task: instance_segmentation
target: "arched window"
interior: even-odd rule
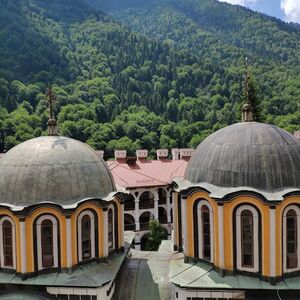
[[[297,252],[297,216],[295,211],[291,209],[291,210],[288,211],[286,218],[286,257],[287,267],[288,269],[295,268],[298,266]]]
[[[93,212],[89,210],[85,210],[87,211],[82,211],[78,217],[77,232],[78,230],[78,261],[80,262],[94,258],[96,254],[96,240],[95,242],[96,236],[95,232],[96,230],[96,225],[95,216]]]
[[[109,208],[108,213],[108,245],[109,251],[112,251],[114,248],[114,226],[113,221],[114,217],[113,210],[112,208]]]
[[[299,246],[298,247],[300,237],[300,233],[298,229],[299,224],[300,220],[299,221],[300,215],[300,209],[295,205],[291,205],[284,211],[283,218],[283,264],[284,272],[289,273],[287,272],[291,272],[298,271],[300,268],[299,263],[300,259]]]
[[[203,205],[201,209],[202,225],[202,254],[204,259],[210,260],[211,256],[211,243],[210,239],[211,235],[210,228],[210,217],[209,208],[205,205]]]
[[[91,221],[89,216],[87,215],[85,215],[82,219],[81,228],[82,226],[82,258],[85,259],[90,259],[91,257]]]
[[[214,259],[213,254],[214,245],[213,234],[213,211],[211,206],[209,202],[205,200],[201,200],[197,206],[198,226],[198,252],[199,258],[206,260],[212,263]]]
[[[15,250],[15,226],[12,220],[8,217],[3,217],[0,222],[0,226],[1,228],[0,232],[1,248],[1,266],[5,268],[10,268],[15,269],[16,267]]]
[[[46,268],[58,268],[58,258],[59,254],[58,245],[58,224],[57,220],[54,216],[50,215],[44,215],[39,217],[36,223],[37,241],[37,267],[39,271]]]
[[[254,264],[254,247],[253,226],[253,215],[251,211],[249,210],[243,210],[241,214],[241,242],[242,262],[242,266],[244,267],[248,267],[253,268]]]
[[[53,225],[51,220],[44,220],[41,225],[41,235],[42,255],[42,267],[44,268],[48,268],[53,267],[54,263],[54,259],[53,240]]]
[[[244,271],[253,272],[259,272],[259,229],[259,216],[257,210],[253,207],[249,205],[243,205],[238,208],[236,212],[236,255],[237,269]]]

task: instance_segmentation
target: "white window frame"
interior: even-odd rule
[[[78,261],[81,262],[83,261],[82,252],[82,221],[83,217],[87,215],[88,216],[90,217],[91,225],[90,230],[91,228],[91,237],[90,235],[91,243],[91,259],[95,258],[95,217],[93,212],[89,210],[84,210],[86,211],[81,212],[77,220],[78,220],[77,224],[78,240]]]
[[[259,272],[259,259],[260,261],[259,252],[259,215],[257,209],[256,210],[253,206],[247,205],[242,205],[237,209],[235,214],[236,222],[236,250],[237,258],[236,256],[237,268],[238,270],[257,273]],[[246,267],[242,266],[242,258],[241,231],[241,215],[244,210],[248,210],[252,212],[253,218],[253,237],[254,247],[253,251],[254,251],[253,255],[254,265],[251,269],[251,267]]]
[[[112,246],[112,250],[115,250],[115,239],[116,241],[115,232],[115,209],[114,205],[110,204],[108,207],[108,213],[110,208],[112,211],[112,225],[113,239],[112,244],[113,242]],[[110,248],[109,245],[109,239],[108,242],[108,248]],[[108,227],[108,224],[107,225]]]
[[[16,269],[16,247],[15,228],[15,224],[13,220],[9,217],[8,216],[4,216],[0,221],[0,242],[1,240],[0,249],[0,261],[1,267],[11,269]],[[3,224],[6,220],[7,221],[11,223],[12,227],[12,237],[13,255],[13,266],[5,266],[4,261],[5,261],[4,256],[4,250],[3,231],[3,227],[2,229]]]
[[[201,210],[203,206],[207,206],[209,210],[210,224],[210,246],[211,244],[210,251],[210,262],[213,263],[214,261],[214,228],[213,221],[214,223],[213,214],[213,210],[211,204],[206,200],[200,200],[200,201],[197,206],[198,222],[198,245],[199,249],[198,253],[200,259],[205,259],[203,256],[203,232],[202,219],[202,215]]]
[[[54,254],[53,267],[51,268],[57,268],[58,266],[58,224],[57,220],[54,216],[50,215],[43,215],[38,218],[36,223],[37,239],[37,250],[38,266],[38,270],[48,269],[42,266],[42,254],[41,233],[41,228],[42,222],[46,220],[50,220],[52,222],[53,230],[53,256]]]
[[[283,215],[283,269],[284,273],[289,273],[294,272],[300,270],[300,249],[299,245],[300,239],[300,208],[295,205],[289,205],[289,206],[285,208]],[[298,267],[294,268],[290,268],[292,269],[286,267],[287,260],[286,259],[287,252],[286,233],[286,218],[287,214],[290,210],[294,210],[296,214],[297,218],[297,259]]]

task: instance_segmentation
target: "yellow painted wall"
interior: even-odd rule
[[[55,216],[59,223],[60,249],[60,262],[61,268],[67,268],[67,239],[66,216],[61,213],[58,209],[42,207],[35,210],[30,215],[25,217],[26,243],[27,272],[30,273],[35,271],[34,250],[34,222],[42,215],[49,214]],[[99,257],[103,257],[104,253],[104,234],[103,213],[103,209],[92,203],[87,202],[80,206],[71,216],[72,253],[72,266],[76,265],[78,261],[77,256],[77,220],[78,216],[82,211],[90,209],[96,213],[98,218],[98,239]],[[0,211],[1,215],[10,217],[15,222],[16,238],[16,271],[21,273],[21,250],[20,227],[19,218],[13,215],[13,214],[9,209],[1,208]],[[117,214],[119,227],[119,233],[118,237],[119,245],[122,244],[123,229],[121,225],[121,214],[119,201],[115,200],[118,210]]]
[[[282,246],[283,248],[282,240],[282,236],[283,216],[284,210],[289,206],[294,204],[299,205],[300,203],[300,196],[290,196],[286,198],[277,206],[276,211],[276,251],[277,249],[276,256],[276,261],[278,262],[276,266],[276,275],[279,276],[283,273]],[[299,228],[299,223],[298,226]]]
[[[78,263],[77,250],[77,219],[80,213],[86,210],[90,210],[94,211],[97,215],[98,221],[98,236],[99,234],[98,241],[99,257],[103,257],[103,212],[102,208],[100,208],[95,204],[87,202],[82,205],[73,213],[71,217],[72,231],[72,264],[73,266],[77,264]]]
[[[20,230],[19,219],[13,215],[11,211],[9,209],[1,208],[0,211],[0,215],[5,216],[7,216],[11,218],[15,224],[15,228],[16,246],[16,270],[17,272],[21,272],[21,255],[19,255],[21,252],[20,234]]]
[[[212,207],[213,211],[214,225],[214,251],[215,265],[218,266],[219,264],[219,251],[218,228],[218,209],[217,204],[214,200],[210,198],[207,192],[197,192],[187,198],[187,222],[188,240],[189,240],[188,244],[187,255],[191,257],[195,257],[194,248],[194,227],[193,210],[194,202],[199,199],[204,199],[208,201]]]
[[[233,255],[234,251],[233,246],[233,213],[236,207],[241,204],[250,204],[256,207],[261,216],[262,254],[262,276],[270,276],[270,210],[269,205],[264,203],[255,197],[246,195],[248,196],[238,196],[234,198],[229,202],[224,202],[223,211],[224,209],[224,222],[223,226],[224,230],[224,257],[225,269],[229,270],[233,270],[234,264]],[[204,192],[197,192],[187,198],[187,215],[188,247],[186,255],[189,256],[194,257],[194,235],[193,204],[198,199],[205,199],[210,203],[213,209],[214,223],[214,248],[215,266],[220,267],[218,233],[218,207],[217,202],[209,197],[208,193]],[[282,274],[282,248],[281,239],[282,215],[284,208],[288,205],[295,203],[300,203],[300,197],[289,197],[282,202],[276,209],[276,275],[279,276]],[[174,221],[174,226],[177,226],[177,217]],[[175,237],[175,242],[177,242],[178,236]],[[176,200],[174,205],[177,205]]]
[[[225,244],[224,248],[225,252],[225,268],[229,270],[233,270],[233,216],[233,212],[236,207],[242,203],[246,205],[251,204],[257,208],[261,215],[262,243],[262,275],[269,276],[270,266],[270,259],[269,252],[270,254],[269,224],[270,220],[269,215],[269,206],[263,203],[255,197],[249,196],[237,196],[230,202],[224,204],[224,225],[227,225],[224,228],[225,239],[224,237]]]
[[[26,242],[27,268],[27,272],[34,272],[34,254],[33,227],[34,221],[38,219],[41,215],[48,214],[54,215],[58,220],[59,224],[60,244],[60,248],[61,268],[67,268],[66,233],[66,221],[65,216],[60,213],[57,209],[53,208],[48,208],[42,207],[44,208],[39,208],[34,211],[31,215],[25,218],[26,236]]]

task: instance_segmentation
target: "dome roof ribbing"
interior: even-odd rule
[[[55,136],[46,136],[32,139],[18,145],[9,151],[0,159],[0,203],[5,203],[20,206],[27,206],[42,202],[53,202],[62,205],[71,205],[85,199],[92,198],[102,199],[108,196],[112,192],[116,190],[112,176],[106,164],[91,147],[81,142],[70,138]]]
[[[199,144],[187,166],[185,177],[191,184],[208,183],[220,187],[250,187],[260,191],[271,192],[271,193],[290,188],[295,188],[300,190],[300,141],[289,133],[277,127],[272,125],[254,122],[245,122],[232,125],[224,128],[212,134]]]

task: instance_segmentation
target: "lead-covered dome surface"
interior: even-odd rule
[[[69,205],[77,203],[78,201],[90,198],[96,198],[101,199],[107,197],[111,192],[115,191],[115,185],[111,174],[106,164],[91,147],[81,142],[70,138],[54,136],[47,136],[29,140],[18,145],[6,153],[0,160],[0,203],[6,203],[19,206],[26,206],[42,202],[53,202],[62,205]]]
[[[191,184],[208,183],[220,187],[250,187],[260,191],[274,192],[291,188],[295,188],[300,190],[300,141],[295,137],[289,133],[277,127],[272,125],[254,122],[245,122],[232,125],[224,128],[212,134],[199,144],[187,166],[185,177]]]

